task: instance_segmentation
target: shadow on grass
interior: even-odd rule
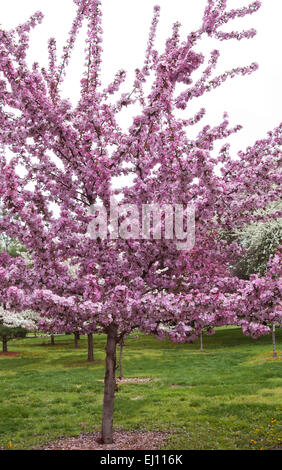
[[[83,361],[71,363],[65,363],[64,366],[67,367],[83,367],[87,366],[89,367],[93,366],[93,367],[97,365],[103,365],[104,367],[105,361],[106,360],[97,360],[99,359],[92,361]]]

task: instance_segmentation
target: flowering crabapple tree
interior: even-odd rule
[[[281,261],[282,247],[280,246],[277,250],[275,255],[270,258],[264,277],[257,274],[250,275],[250,281],[245,283],[244,287],[239,290],[237,303],[239,323],[242,327],[243,333],[250,336],[257,337],[263,334],[269,334],[272,329],[273,357],[277,357],[275,334],[275,327],[282,325],[282,296]]]
[[[257,301],[262,295],[267,302],[267,309],[265,305],[260,307],[260,315],[263,311],[264,319],[264,326],[271,326],[272,334],[273,356],[277,358],[275,328],[281,325],[281,317],[277,319],[277,314],[280,308],[281,312],[281,267],[281,247],[280,247],[282,236],[282,218],[263,223],[252,224],[238,231],[235,236],[245,248],[245,254],[234,267],[233,272],[242,279],[251,279],[247,286],[248,292],[246,304],[250,304],[254,306],[254,293]],[[274,206],[282,207],[280,203],[274,205]],[[267,209],[272,211],[273,205],[271,207]],[[250,296],[252,299],[250,303]]]
[[[90,332],[103,331],[107,336],[102,427],[102,442],[113,442],[113,421],[116,357],[116,345],[134,329],[163,338],[167,336],[177,342],[201,334],[194,317],[204,310],[214,317],[218,308],[221,323],[234,316],[236,281],[230,274],[230,265],[241,253],[239,244],[226,242],[219,233],[262,218],[259,209],[278,199],[279,165],[282,126],[278,127],[263,140],[257,142],[236,160],[231,159],[228,145],[224,144],[216,158],[211,155],[215,142],[239,131],[240,125],[230,129],[227,113],[218,125],[204,126],[194,139],[189,138],[189,128],[200,122],[206,112],[202,107],[195,116],[187,116],[191,100],[202,96],[238,75],[249,75],[259,67],[256,63],[236,67],[220,75],[214,73],[220,54],[216,49],[206,58],[197,48],[201,38],[207,36],[219,40],[253,38],[255,30],[222,32],[220,28],[233,19],[253,14],[260,8],[260,2],[255,1],[245,8],[228,10],[226,0],[208,0],[199,28],[181,40],[179,22],[174,25],[163,51],[157,51],[154,45],[160,10],[155,6],[144,62],[135,72],[135,81],[127,94],[120,91],[127,73],[120,70],[106,87],[101,84],[102,43],[101,6],[99,0],[75,0],[77,11],[62,57],[58,58],[55,38],[48,42],[49,68],[43,68],[36,62],[30,67],[26,60],[31,29],[42,20],[42,13],[36,13],[25,23],[12,30],[0,32],[0,128],[1,159],[0,198],[5,211],[0,223],[0,230],[21,243],[32,256],[32,266],[24,266],[20,260],[0,261],[1,299],[10,310],[31,309],[42,312],[43,320],[53,319],[59,328],[67,323],[86,322]],[[139,223],[144,205],[158,205],[161,210],[169,206],[176,212],[193,204],[195,211],[196,244],[190,249],[178,249],[188,231],[188,216],[183,216],[182,231],[170,238],[154,236],[153,227],[146,238],[142,236]],[[81,82],[81,96],[76,106],[62,96],[62,85],[77,35],[84,20],[87,24],[85,67]],[[136,114],[126,132],[120,125],[120,113],[131,106],[135,106]],[[98,203],[103,206],[105,218],[96,225],[98,237],[89,236],[89,225],[97,220],[97,210],[92,210]],[[113,186],[113,179],[131,175],[132,184],[118,190]],[[121,201],[127,213],[113,217],[111,201]],[[117,220],[120,228],[119,236],[113,236],[112,219]],[[126,227],[128,213],[135,214],[135,221]],[[76,266],[77,276],[73,277],[69,265]],[[102,224],[107,228],[106,236],[100,236]],[[6,148],[13,152],[13,158],[7,159]],[[192,79],[195,71],[200,72],[200,78]],[[161,224],[164,229],[165,219],[161,216]]]
[[[25,337],[28,331],[37,331],[40,318],[39,314],[31,310],[17,312],[7,309],[5,304],[3,305],[0,304],[0,335],[3,345],[3,352],[8,352],[7,345],[8,341],[12,339]],[[9,239],[4,233],[2,237],[2,247],[6,249],[0,254],[3,263],[10,264],[12,259],[21,257],[27,259],[24,249],[14,240]]]

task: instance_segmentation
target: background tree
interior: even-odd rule
[[[245,252],[234,268],[234,274],[243,279],[249,279],[251,274],[257,274],[264,275],[271,256],[275,255],[278,248],[282,242],[282,217],[265,222],[259,222],[242,228],[234,233],[234,237],[243,247]],[[268,210],[268,212],[281,208],[281,204],[275,202]]]
[[[243,246],[245,250],[244,256],[240,259],[234,268],[234,272],[238,277],[248,280],[254,273],[263,276],[268,272],[269,262],[271,265],[271,259],[275,254],[279,259],[279,254],[278,249],[281,245],[282,241],[282,219],[278,217],[278,219],[265,222],[256,223],[241,229],[240,231],[235,233],[235,236]],[[267,323],[271,325],[271,329],[273,350],[273,357],[277,357],[275,330],[276,326],[280,326],[279,322],[273,322],[270,317]],[[276,203],[267,211],[272,210],[277,207],[281,207],[281,203]],[[278,271],[278,278],[281,274],[280,270],[280,274]]]
[[[30,311],[26,311],[18,313],[12,312],[8,310],[3,306],[0,305],[0,338],[2,342],[3,346],[3,351],[4,353],[8,352],[7,343],[11,340],[17,338],[24,338],[29,330],[30,331],[35,330],[38,317],[38,315]]]
[[[0,323],[0,339],[2,342],[2,349],[3,353],[7,353],[8,351],[8,341],[18,338],[23,338],[26,336],[27,332],[26,330],[20,327],[14,328],[7,327]]]
[[[281,258],[282,250],[280,246],[274,255],[270,259],[264,276],[254,275],[250,275],[250,280],[246,282],[243,288],[239,291],[237,308],[240,313],[238,317],[243,314],[243,318],[239,319],[239,323],[242,327],[244,334],[250,335],[257,338],[260,334],[269,334],[272,328],[273,356],[276,357],[275,326],[281,326],[282,320],[282,291],[281,268]]]

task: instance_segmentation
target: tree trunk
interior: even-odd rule
[[[51,345],[55,345],[55,341],[53,333],[51,336]]]
[[[103,407],[102,430],[102,442],[105,444],[109,444],[113,443],[113,422],[114,400],[114,395],[116,384],[115,378],[116,362],[117,329],[116,325],[113,324],[109,327],[107,335],[106,358],[106,367],[104,383],[104,400]]]
[[[4,336],[2,340],[3,344],[3,353],[7,353],[8,352],[7,345],[7,338]]]
[[[93,341],[93,334],[88,334],[88,361],[90,362],[94,362],[94,358]]]
[[[122,356],[124,344],[124,339],[122,338],[120,342],[120,346],[119,363],[119,369],[120,373],[119,378],[122,379],[123,377],[123,371],[122,360]]]
[[[277,358],[276,345],[275,327],[275,324],[272,324],[272,337],[273,353],[273,358]]]
[[[203,334],[201,330],[200,339],[200,351],[203,352],[204,351],[203,346]]]
[[[80,346],[78,346],[78,342],[80,338],[80,336],[78,332],[75,332],[74,335],[74,346],[76,349]]]

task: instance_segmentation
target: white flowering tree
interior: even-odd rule
[[[3,349],[2,347],[3,353],[8,352],[7,344],[9,340],[25,337],[28,331],[33,331],[37,329],[37,324],[39,320],[38,314],[30,310],[23,311],[19,313],[11,311],[0,305],[0,340],[2,341]]]

